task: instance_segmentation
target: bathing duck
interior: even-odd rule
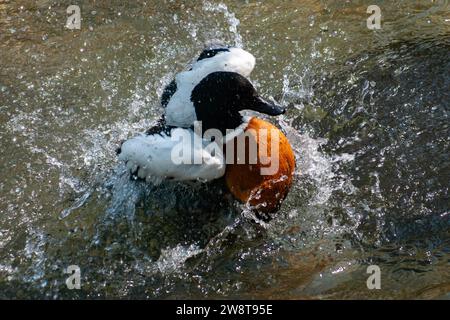
[[[165,109],[165,113],[159,124],[145,133],[124,142],[119,150],[119,159],[126,162],[128,169],[136,176],[156,183],[166,179],[181,181],[198,180],[206,182],[224,177],[226,187],[236,199],[249,205],[258,216],[264,220],[270,220],[270,214],[276,212],[289,190],[292,183],[295,166],[295,157],[287,138],[277,127],[266,121],[256,117],[246,117],[240,114],[244,110],[251,110],[271,116],[281,115],[286,111],[277,104],[262,98],[247,78],[254,68],[255,60],[251,54],[240,48],[209,48],[203,52],[189,70],[182,72],[167,86],[162,95],[161,103]]]

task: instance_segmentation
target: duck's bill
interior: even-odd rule
[[[260,97],[257,97],[252,105],[249,109],[255,111],[266,114],[271,116],[275,116],[280,115],[285,113],[285,108],[284,108],[279,105],[272,102],[269,102],[265,100]]]

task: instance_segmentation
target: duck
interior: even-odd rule
[[[166,86],[161,97],[161,104],[166,110],[156,125],[145,132],[123,142],[118,150],[119,160],[124,162],[133,177],[157,184],[165,180],[210,182],[221,178],[228,191],[239,201],[249,206],[259,220],[270,221],[288,194],[292,184],[296,166],[294,152],[288,140],[281,130],[271,123],[256,116],[243,116],[242,111],[249,110],[274,117],[285,113],[286,109],[274,101],[270,101],[260,96],[256,89],[248,78],[255,67],[255,59],[253,55],[241,48],[225,47],[205,48],[189,69],[176,75],[174,80]]]

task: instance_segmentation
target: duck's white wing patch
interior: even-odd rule
[[[121,152],[119,156],[119,160],[125,161],[130,170],[137,173],[138,177],[154,182],[169,178],[178,181],[195,180],[208,181],[222,177],[225,172],[225,161],[222,151],[217,148],[212,151],[207,146],[211,143],[200,139],[191,129],[185,129],[177,128],[172,130],[171,135],[140,135],[124,142],[121,147]],[[200,143],[193,143],[195,137],[199,139]],[[180,149],[185,153],[180,157]],[[185,141],[179,138],[184,137]],[[197,162],[193,161],[197,158]]]
[[[195,86],[204,78],[211,73],[220,71],[235,72],[240,74],[245,77],[249,76],[255,65],[255,59],[253,55],[243,49],[237,48],[230,48],[228,52],[222,52],[213,57],[198,61],[193,65],[191,70],[182,72],[177,75],[175,79],[178,88],[171,98],[166,109],[166,124],[177,127],[191,127],[196,119],[197,120],[194,106],[191,100],[191,93]]]

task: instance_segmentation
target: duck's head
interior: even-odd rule
[[[197,120],[202,122],[202,128],[203,132],[209,129],[219,129],[225,136],[227,129],[237,129],[243,122],[243,118],[239,111],[248,110],[252,110],[272,116],[276,116],[284,113],[285,109],[277,104],[266,100],[261,97],[248,79],[238,73],[221,71],[209,74],[196,85],[191,94],[191,100],[194,106]]]
[[[239,73],[245,77],[249,76],[255,66],[255,58],[252,54],[241,48],[222,46],[209,46],[203,50],[191,68],[194,72],[199,71],[207,70],[211,72],[216,71],[226,71]]]

